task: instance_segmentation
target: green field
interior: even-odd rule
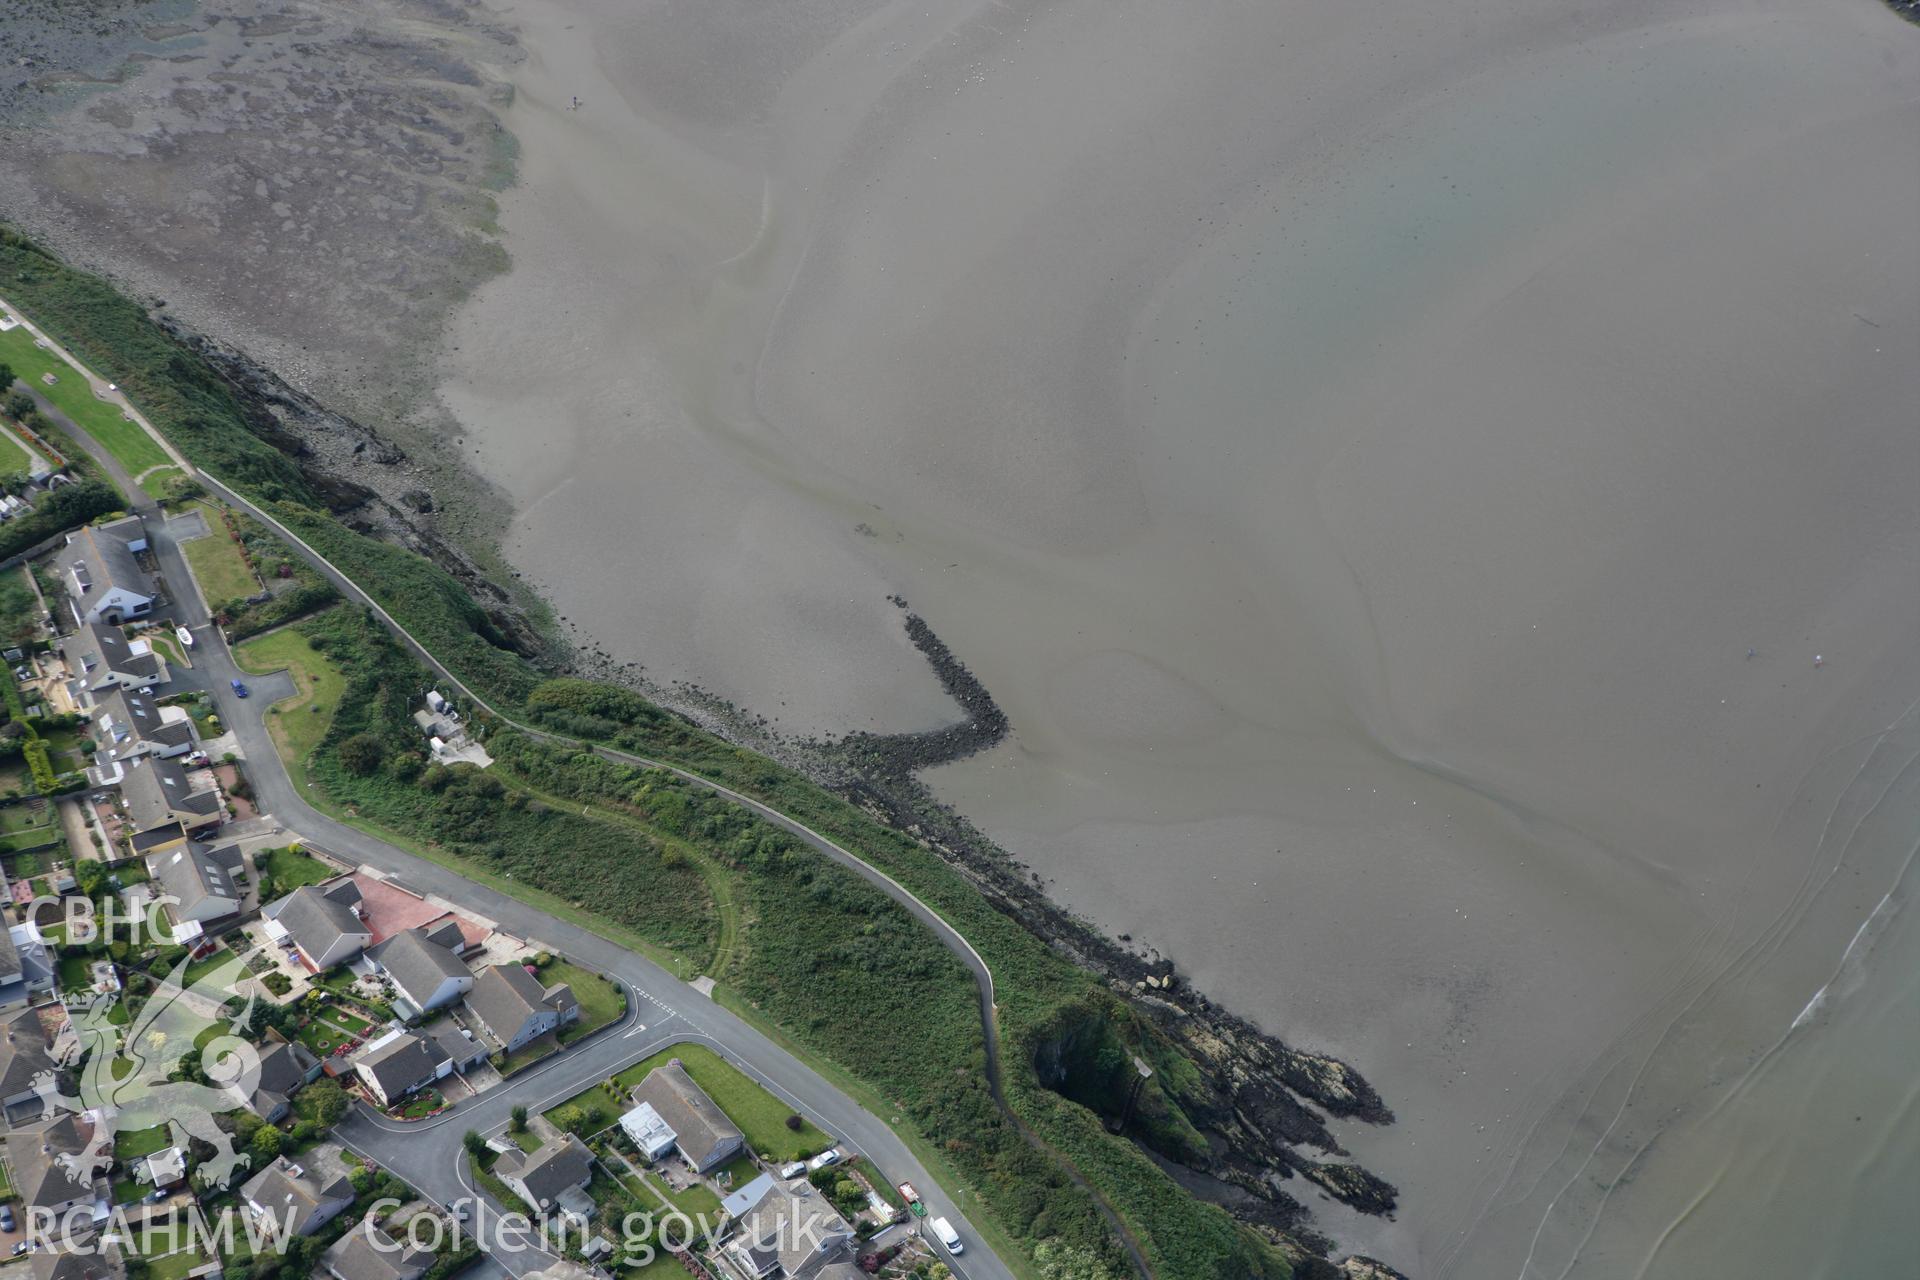
[[[739,1128],[751,1148],[776,1164],[813,1155],[831,1145],[828,1136],[804,1119],[798,1131],[787,1129],[786,1120],[793,1110],[705,1046],[685,1043],[668,1048],[622,1071],[614,1078],[624,1088],[632,1088],[654,1069],[678,1057],[686,1071]]]
[[[326,734],[345,685],[344,675],[298,631],[289,629],[250,639],[236,647],[233,654],[242,669],[259,676],[287,668],[297,688],[294,696],[275,704],[267,718],[271,735],[296,784],[305,785],[307,760]]]
[[[218,508],[208,503],[195,503],[194,507],[200,510],[209,531],[207,535],[181,542],[180,546],[188,561],[192,573],[209,607],[217,610],[223,605],[257,593],[262,587],[247,564],[240,547],[230,535]]]
[[[31,334],[22,326],[0,334],[0,361],[9,365],[19,379],[82,428],[134,474],[170,461],[166,453],[139,425],[126,419],[118,408],[96,399],[83,376],[52,354],[37,347]],[[56,375],[57,382],[50,387],[41,380],[47,371]]]

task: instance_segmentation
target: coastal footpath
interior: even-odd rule
[[[856,872],[939,937],[972,971],[986,1074],[1011,1117],[1089,1188],[1134,1245],[1139,1264],[1161,1275],[1276,1274],[1324,1249],[1290,1212],[1260,1235],[1234,1230],[1220,1212],[1192,1200],[1125,1140],[1106,1135],[1099,1118],[1108,1081],[1086,1082],[1082,1062],[1105,1058],[1105,1049],[1143,1051],[1164,1065],[1140,1140],[1156,1147],[1205,1160],[1201,1129],[1238,1128],[1265,1205],[1285,1207],[1284,1182],[1298,1172],[1370,1209],[1391,1205],[1391,1190],[1349,1164],[1296,1154],[1284,1134],[1326,1130],[1309,1102],[1337,1113],[1384,1119],[1380,1100],[1343,1065],[1301,1054],[1258,1036],[1217,1042],[1215,1060],[1198,1062],[1162,1026],[1186,1023],[1192,1012],[1163,973],[1121,992],[1067,965],[923,846],[757,757],[750,757],[619,689],[559,687],[503,640],[507,634],[456,583],[418,557],[355,534],[321,493],[341,494],[342,483],[312,484],[295,457],[265,442],[227,387],[140,312],[86,277],[67,272],[16,239],[7,249],[6,295],[57,328],[65,340],[116,375],[194,470],[222,476],[236,501],[252,508],[356,592],[361,582],[411,654],[465,689],[477,708],[497,707],[496,731],[540,743],[594,736],[609,763],[711,788],[802,845]],[[959,1151],[949,1140],[946,1156],[1013,1236],[1036,1247],[1053,1238],[1038,1212],[1016,1210],[979,1151]],[[799,1033],[835,1057],[827,1042],[847,1029],[817,1028]],[[1003,1174],[1022,1165],[998,1147],[990,1155]],[[568,715],[593,733],[559,732]],[[938,1121],[923,1115],[919,1124],[937,1139]]]

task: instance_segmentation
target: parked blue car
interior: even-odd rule
[[[249,696],[249,691],[246,685],[240,680],[236,678],[230,681],[231,688],[237,697],[244,698]]]

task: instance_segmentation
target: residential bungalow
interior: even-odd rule
[[[408,1030],[393,1030],[369,1044],[356,1060],[354,1066],[356,1075],[383,1106],[391,1106],[448,1074],[452,1068],[451,1062],[433,1040]]]
[[[419,1280],[433,1262],[433,1254],[394,1240],[379,1228],[370,1217],[351,1229],[321,1255],[322,1268],[336,1280]]]
[[[592,1178],[593,1157],[588,1147],[576,1137],[569,1134],[557,1142],[548,1143],[530,1156],[515,1149],[500,1156],[492,1172],[540,1215],[565,1214],[583,1222],[592,1216],[593,1204],[585,1191]]]
[[[544,988],[523,964],[505,964],[488,967],[480,972],[466,1002],[499,1052],[511,1053],[543,1035],[577,1021],[581,1015],[578,1003],[567,983]]]
[[[321,974],[356,957],[372,942],[373,933],[359,911],[361,891],[351,878],[342,878],[326,884],[304,886],[264,908],[267,935],[282,945],[293,948],[311,971]]]
[[[89,622],[59,641],[59,649],[69,671],[77,703],[89,706],[101,694],[115,688],[147,689],[170,681],[170,672],[164,658],[145,640],[131,642],[117,625]]]
[[[141,518],[131,515],[105,524],[85,527],[69,534],[64,548],[55,554],[60,579],[68,592],[70,609],[77,623],[103,622],[116,625],[149,614],[157,594],[152,578],[140,567],[135,554],[146,551],[148,546]]]
[[[112,1239],[88,1241],[84,1250],[68,1247],[57,1230],[46,1246],[32,1253],[28,1259],[33,1280],[125,1280],[128,1274],[123,1254],[118,1242]]]
[[[143,755],[169,759],[191,752],[197,739],[188,711],[178,706],[159,707],[150,696],[137,689],[112,688],[95,696],[88,729],[96,757],[88,775],[95,786],[113,786],[122,780],[126,762]]]
[[[713,1170],[746,1150],[743,1134],[689,1076],[677,1057],[650,1072],[630,1094],[639,1107],[646,1107],[673,1134],[673,1144],[687,1163],[702,1174]],[[637,1116],[635,1128],[645,1129],[645,1118]],[[658,1143],[657,1132],[650,1140]],[[624,1116],[621,1126],[628,1127]]]
[[[277,1031],[269,1030],[259,1048],[259,1074],[251,1093],[246,1093],[237,1082],[229,1086],[229,1091],[240,1104],[247,1107],[267,1123],[278,1123],[290,1113],[292,1096],[320,1075],[323,1065],[302,1043],[288,1040]]]
[[[111,1158],[111,1138],[97,1145],[91,1122],[70,1113],[63,1113],[52,1120],[10,1132],[6,1140],[6,1159],[12,1174],[13,1189],[28,1212],[43,1211],[61,1217],[78,1206],[105,1208],[107,1190],[105,1180],[98,1175],[107,1168]],[[82,1170],[92,1162],[95,1176],[75,1178],[61,1157],[71,1157]]]
[[[233,876],[244,866],[244,858],[237,844],[213,848],[191,841],[178,849],[148,857],[145,862],[151,881],[165,897],[175,899],[162,907],[176,942],[191,946],[208,932],[235,921],[245,899]]]
[[[854,1231],[817,1190],[803,1182],[789,1186],[764,1175],[727,1200],[732,1217],[724,1245],[715,1255],[738,1280],[769,1280],[774,1277],[808,1277],[812,1280],[836,1280],[860,1276],[850,1257]]]
[[[256,1220],[289,1238],[313,1235],[352,1204],[354,1193],[339,1146],[324,1145],[307,1150],[295,1161],[281,1155],[241,1187],[241,1195]]]
[[[411,928],[393,936],[369,953],[371,961],[393,982],[397,995],[394,1009],[404,1018],[410,1019],[451,1004],[473,990],[476,977],[459,955],[467,945],[458,922],[450,917],[434,926]]]
[[[37,1076],[57,1070],[52,1054],[53,1043],[37,1010],[27,1009],[0,1018],[0,1109],[8,1128],[45,1118],[46,1104],[33,1085]]]
[[[216,786],[197,787],[177,764],[149,756],[138,756],[126,762],[120,781],[121,793],[136,840],[135,852],[144,855],[163,851],[192,833],[220,824],[224,815],[221,795]],[[143,847],[136,837],[150,834],[158,838]]]

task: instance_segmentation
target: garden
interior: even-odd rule
[[[630,1090],[655,1068],[677,1057],[690,1077],[740,1129],[750,1149],[775,1165],[812,1156],[832,1144],[827,1135],[705,1045],[683,1042],[623,1070],[614,1078],[622,1089]]]
[[[262,850],[255,855],[260,902],[265,903],[286,895],[303,886],[322,882],[340,874],[336,868],[307,853],[298,844]]]
[[[297,1032],[297,1039],[319,1058],[346,1052],[365,1040],[377,1024],[368,1012],[357,1007],[335,992],[317,988],[306,995],[302,1011],[303,1021]]]
[[[208,531],[205,536],[187,539],[179,544],[208,607],[217,612],[229,603],[257,594],[263,586],[250,564],[239,537],[232,524],[234,517],[224,509],[209,502],[193,503],[190,509],[199,511]]]

